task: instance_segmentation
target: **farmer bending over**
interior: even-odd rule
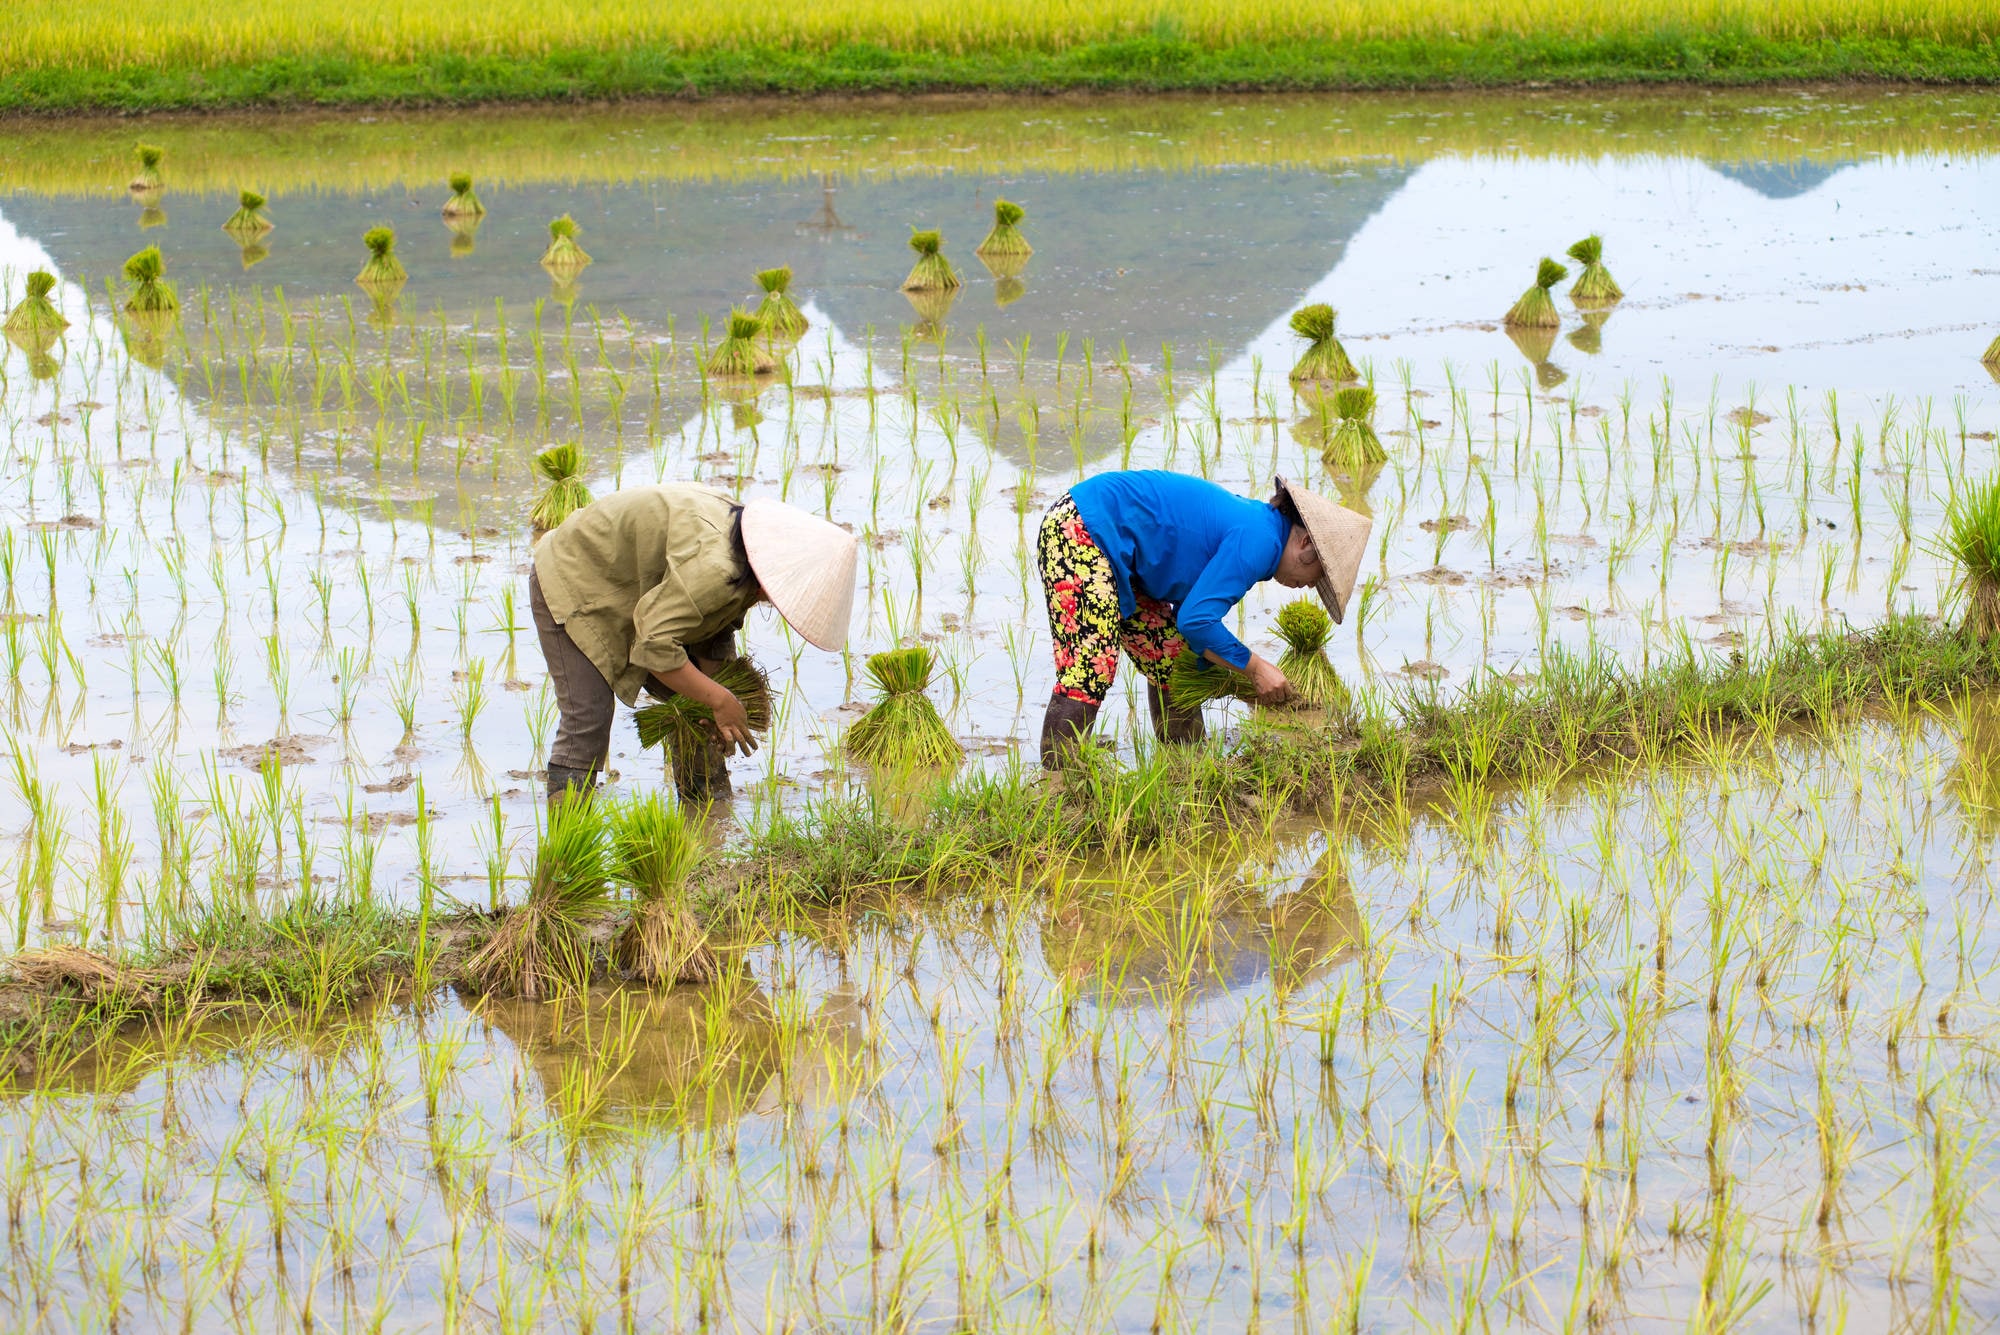
[[[851,533],[774,499],[754,498],[740,505],[721,492],[688,483],[625,488],[580,509],[538,541],[529,582],[530,604],[561,717],[546,769],[551,804],[573,789],[590,790],[607,759],[616,701],[634,705],[641,689],[688,696],[714,712],[714,738],[706,756],[674,756],[676,783],[685,796],[700,796],[727,780],[725,757],[756,747],[742,703],[707,674],[736,654],[736,634],[751,606],[768,601],[804,640],[825,651],[846,643],[855,583],[856,542]]]
[[[1279,479],[1269,503],[1239,497],[1208,481],[1160,470],[1104,473],[1079,483],[1051,506],[1039,531],[1038,564],[1045,587],[1057,675],[1040,737],[1043,766],[1058,766],[1088,734],[1115,676],[1121,646],[1148,679],[1148,704],[1156,736],[1167,742],[1194,742],[1204,736],[1200,709],[1176,710],[1167,693],[1168,671],[1183,649],[1247,674],[1264,704],[1280,703],[1290,694],[1283,671],[1250,650],[1222,625],[1223,616],[1256,584],[1269,578],[1294,589],[1313,585],[1336,623],[1342,619],[1364,552],[1372,521],[1312,492]]]

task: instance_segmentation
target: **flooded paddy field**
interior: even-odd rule
[[[151,968],[222,919],[282,922],[303,907],[431,919],[518,902],[534,856],[554,709],[526,606],[533,454],[575,442],[590,491],[689,477],[824,513],[864,539],[850,651],[825,656],[755,612],[746,641],[780,689],[771,736],[704,824],[716,868],[788,840],[837,850],[857,811],[886,828],[921,828],[930,803],[1045,801],[1033,740],[1051,679],[1033,527],[1070,482],[1110,467],[1173,467],[1261,496],[1280,475],[1335,493],[1376,522],[1355,605],[1331,648],[1370,739],[1491,686],[1595,658],[1640,679],[1694,659],[1755,664],[1800,636],[1958,610],[1955,570],[1933,541],[1952,502],[1993,474],[2000,387],[1980,358],[2000,330],[2000,107],[1990,95],[1830,92],[1658,98],[1237,99],[148,123],[164,185],[134,195],[131,124],[0,127],[0,287],[10,308],[39,268],[70,329],[0,360],[0,720],[8,762],[0,829],[15,840],[5,949],[85,948]],[[788,894],[719,930],[721,981],[660,991],[609,983],[546,1003],[396,983],[360,1006],[204,1002],[65,1049],[21,1043],[0,1165],[10,1238],[0,1309],[18,1327],[922,1328],[1878,1327],[1993,1322],[1986,916],[1993,732],[1982,702],[1939,694],[1819,732],[1703,733],[1665,754],[1499,792],[1467,773],[1388,805],[1250,803],[1233,818],[1095,843],[906,893]],[[852,761],[841,737],[871,699],[866,655],[919,642],[938,655],[931,694],[967,754],[950,793]],[[1294,310],[1322,301],[1374,393],[1384,463],[1330,456],[1326,398],[1291,382]],[[780,264],[810,324],[771,377],[730,382],[702,370],[729,314]],[[1501,327],[1541,260],[1596,232],[1626,297],[1530,335]],[[911,228],[937,228],[967,284],[943,302],[904,295]],[[1133,774],[1159,773],[1129,671],[1099,725]],[[999,197],[1020,202],[1034,255],[995,273],[972,255]],[[157,244],[179,317],[133,320],[120,266]],[[1210,709],[1216,766],[1267,746],[1268,723],[1235,704]],[[371,227],[391,226],[409,280],[392,293],[355,285]],[[621,720],[611,795],[672,786]],[[594,262],[566,280],[536,264],[563,213]],[[488,212],[475,227],[438,218],[451,172],[470,172]],[[267,194],[274,230],[242,241],[223,227],[244,188]],[[1233,629],[1268,651],[1280,589],[1247,598]]]

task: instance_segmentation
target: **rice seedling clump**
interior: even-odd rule
[[[257,235],[272,230],[274,225],[262,211],[267,201],[263,195],[253,190],[246,189],[239,191],[239,208],[223,225],[223,230],[238,235]]]
[[[1332,630],[1331,617],[1317,600],[1302,597],[1286,604],[1276,615],[1276,629],[1287,647],[1277,662],[1300,702],[1345,714],[1351,706],[1350,694],[1324,651]]]
[[[159,191],[164,183],[159,169],[164,155],[164,150],[157,146],[142,143],[136,146],[135,153],[140,167],[128,185],[133,193],[150,193]]]
[[[707,742],[713,735],[708,727],[714,717],[712,708],[690,697],[676,694],[637,709],[633,716],[641,747],[649,749],[666,743],[670,755],[682,755]],[[768,678],[750,659],[739,657],[724,661],[708,674],[715,682],[731,692],[743,706],[752,732],[767,733],[772,723],[772,698]]]
[[[124,266],[124,275],[134,285],[125,307],[128,312],[144,315],[170,314],[178,311],[178,300],[172,288],[164,279],[164,259],[158,247],[150,246],[129,257]]]
[[[592,263],[592,257],[581,248],[576,239],[579,233],[578,226],[570,215],[566,214],[553,219],[549,224],[550,241],[540,260],[541,266],[555,274],[573,274]]]
[[[1539,263],[1534,286],[1527,290],[1507,312],[1503,322],[1510,327],[1541,328],[1560,328],[1561,320],[1552,296],[1552,288],[1567,275],[1567,267],[1545,256]]]
[[[1983,640],[2000,635],[2000,476],[1958,491],[1948,506],[1937,548],[1958,568],[1961,592],[1967,603],[1963,628],[1966,633]]]
[[[1579,304],[1608,304],[1622,299],[1624,293],[1602,262],[1602,237],[1593,234],[1569,246],[1566,253],[1583,267],[1569,291],[1570,299]]]
[[[458,172],[450,175],[448,182],[452,193],[441,209],[442,215],[447,218],[482,217],[486,210],[474,191],[472,178],[468,173]]]
[[[902,767],[948,765],[958,760],[962,749],[926,693],[936,664],[932,650],[925,646],[913,646],[872,654],[867,663],[867,674],[883,697],[848,730],[846,741],[850,754],[866,763]]]
[[[789,266],[781,266],[759,272],[756,277],[764,296],[754,316],[764,322],[764,328],[770,337],[794,341],[808,329],[808,321],[789,294],[789,284],[793,275]]]
[[[547,827],[539,843],[529,891],[523,904],[505,913],[496,929],[467,961],[466,971],[483,989],[536,999],[587,983],[591,972],[589,922],[609,908],[608,883],[613,869],[603,813],[587,794],[573,793],[550,807]]]
[[[1318,381],[1344,382],[1358,379],[1358,373],[1335,334],[1337,313],[1329,304],[1315,303],[1301,308],[1292,315],[1289,326],[1309,343],[1289,375],[1293,382]]]
[[[37,269],[28,275],[24,297],[9,314],[4,325],[4,332],[30,345],[41,344],[68,328],[68,323],[49,298],[58,283],[53,274]]]
[[[1257,698],[1256,688],[1247,675],[1226,666],[1214,664],[1184,649],[1170,669],[1167,692],[1173,707],[1179,710],[1189,710],[1218,699],[1234,699],[1253,704]]]
[[[668,806],[656,793],[612,809],[608,817],[612,880],[630,890],[635,901],[630,921],[617,939],[612,952],[619,967],[648,984],[703,983],[713,981],[719,973],[717,960],[688,903],[688,880],[702,856],[698,831],[682,809]]]
[[[364,286],[387,287],[403,283],[407,278],[407,272],[395,255],[395,234],[392,228],[378,225],[364,233],[364,242],[370,252],[369,257],[357,276],[356,282]]]
[[[918,259],[902,285],[902,289],[907,292],[946,291],[961,287],[962,281],[947,258],[941,252],[941,233],[934,230],[914,230],[909,240],[910,248],[917,253]]]
[[[706,365],[708,375],[739,377],[771,374],[777,367],[777,360],[756,342],[764,327],[763,321],[756,316],[740,310],[733,310],[728,319],[726,336],[711,355]]]
[[[1032,248],[1018,226],[1026,214],[1022,206],[1006,200],[996,200],[994,208],[995,221],[993,227],[974,252],[983,258],[1026,257],[1032,253]]]
[[[1993,368],[2000,368],[2000,335],[1997,335],[1989,345],[1982,359],[1983,364]]]
[[[530,522],[537,534],[554,529],[576,511],[590,504],[593,497],[582,481],[583,457],[580,444],[570,442],[551,447],[534,456],[533,469],[548,484],[531,511]]]
[[[1338,422],[1325,450],[1326,461],[1356,468],[1387,460],[1386,451],[1372,425],[1376,401],[1375,390],[1366,386],[1348,386],[1337,391],[1333,397],[1333,410]]]

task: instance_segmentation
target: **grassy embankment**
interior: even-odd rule
[[[730,9],[679,3],[625,5],[589,0],[553,7],[508,0],[473,8],[407,6],[383,0],[308,0],[276,10],[248,10],[207,0],[162,11],[95,0],[19,0],[0,39],[0,110],[54,112],[301,105],[367,105],[966,90],[1021,92],[1069,90],[1369,89],[1674,82],[1726,85],[1827,79],[1989,83],[2000,77],[1993,8],[1976,0],[1880,0],[1864,7],[1838,0],[1737,3],[1730,0],[1459,0],[1385,8],[1328,0],[1282,0],[1251,7],[1220,0],[1112,0],[1011,6],[996,0],[826,0],[812,5]]]
[[[1358,718],[1339,727],[1287,725],[1251,729],[1234,745],[1152,754],[1129,769],[1099,762],[1057,789],[1032,772],[969,778],[940,787],[923,817],[906,822],[870,805],[832,805],[757,836],[746,849],[702,873],[706,926],[719,944],[756,942],[819,907],[879,891],[992,894],[1039,887],[1067,860],[1197,849],[1233,835],[1253,843],[1302,811],[1402,829],[1415,809],[1430,803],[1470,833],[1481,826],[1496,784],[1618,766],[1644,768],[1683,754],[1713,754],[1731,744],[1772,740],[1783,730],[1833,727],[1871,708],[1907,715],[2000,684],[2000,646],[1912,616],[1860,632],[1798,634],[1757,658],[1683,659],[1638,675],[1608,662],[1556,657],[1528,684],[1495,677],[1451,699],[1416,695],[1365,704]],[[316,1019],[369,997],[471,983],[466,963],[497,922],[488,914],[440,913],[434,919],[343,902],[337,891],[267,917],[197,913],[116,962],[30,953],[12,961],[13,978],[0,986],[0,1071],[58,1065],[125,1022],[186,1022],[205,1014],[300,1007]],[[611,975],[607,946],[624,922],[616,913],[595,931],[599,976]]]

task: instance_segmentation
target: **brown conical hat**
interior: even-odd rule
[[[1337,624],[1342,621],[1356,581],[1372,527],[1372,519],[1280,477],[1274,482],[1278,490],[1292,501],[1321,558],[1323,574],[1313,587]]]
[[[763,592],[786,622],[808,642],[823,650],[839,650],[847,640],[854,596],[858,546],[854,535],[828,521],[781,502],[762,497],[746,500],[740,522],[745,551]]]

